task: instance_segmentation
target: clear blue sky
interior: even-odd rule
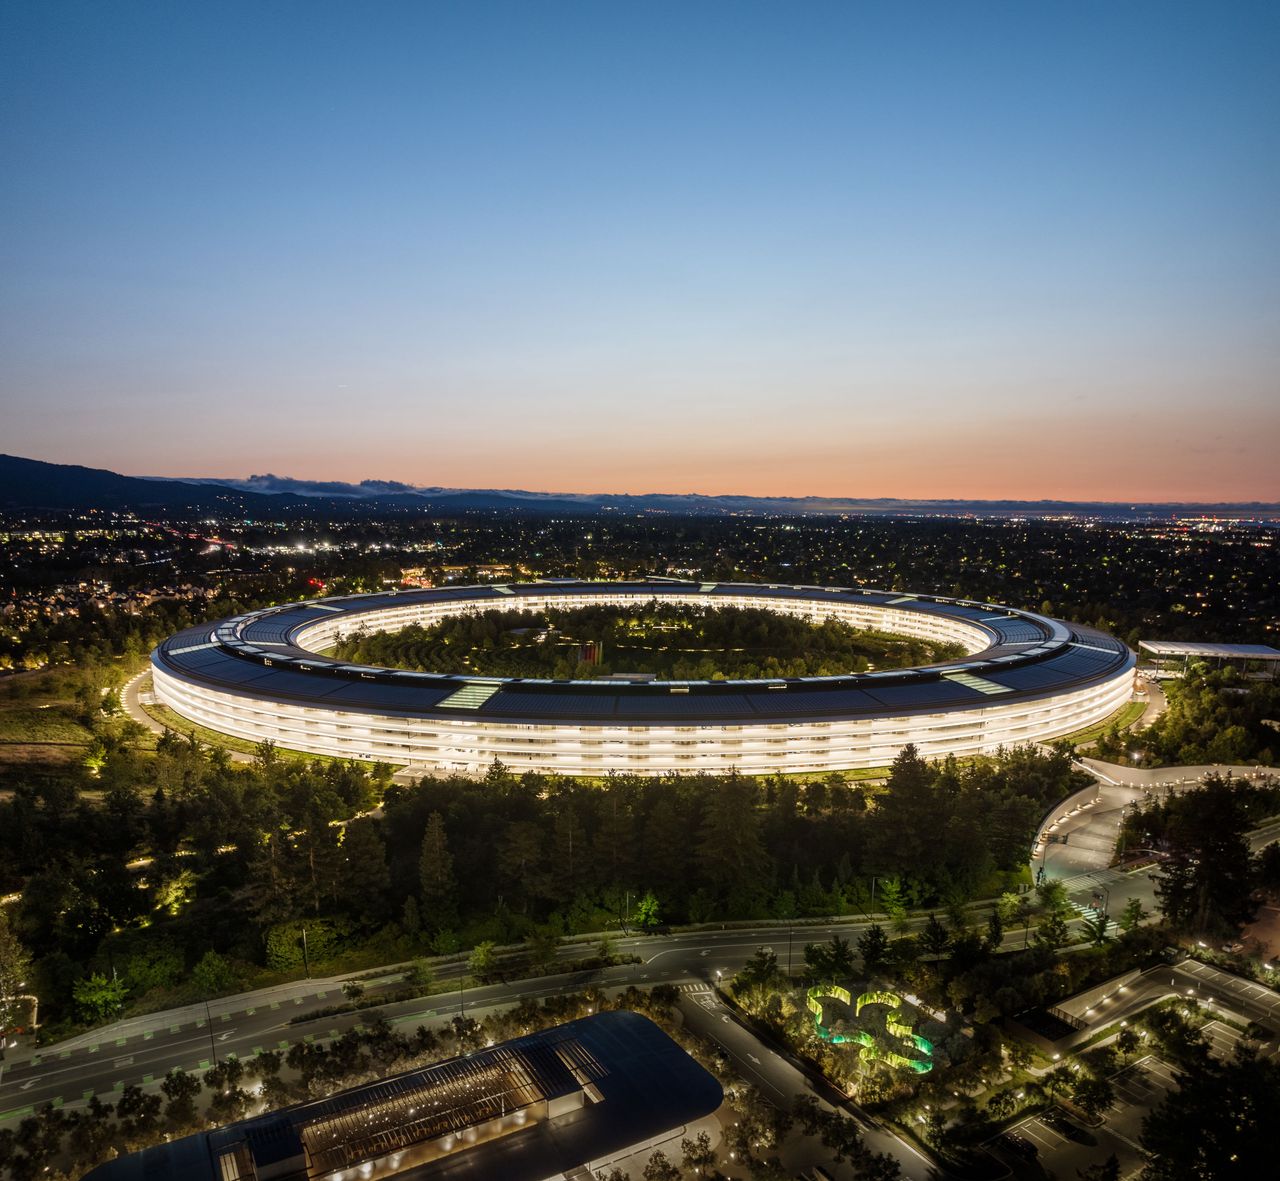
[[[1280,499],[1280,4],[1239,2],[773,3],[156,3],[8,0],[0,19],[0,451],[144,474],[392,478],[433,485],[777,494]]]

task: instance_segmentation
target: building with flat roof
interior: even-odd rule
[[[159,644],[151,658],[156,698],[178,714],[203,727],[241,738],[323,755],[414,765],[438,772],[482,773],[496,758],[510,768],[572,775],[814,772],[886,766],[910,743],[926,758],[986,754],[1005,746],[1048,741],[1095,725],[1123,706],[1131,697],[1136,657],[1121,641],[1093,629],[990,603],[856,588],[651,581],[639,582],[546,582],[393,592],[296,602],[189,629]],[[929,666],[821,677],[672,681],[655,679],[559,680],[421,672],[351,664],[319,654],[350,634],[432,625],[451,616],[497,610],[571,609],[588,605],[633,606],[654,601],[705,608],[753,608],[959,645],[966,655]]]
[[[721,1084],[649,1019],[629,1011],[608,1011],[350,1090],[144,1150],[95,1167],[83,1181],[352,1181],[395,1177],[404,1181],[432,1181],[439,1178],[544,1181],[604,1162],[714,1112],[723,1103]]]
[[[1153,670],[1157,677],[1181,676],[1192,662],[1202,662],[1218,666],[1230,665],[1261,679],[1275,679],[1280,672],[1280,651],[1267,645],[1202,642],[1140,640],[1138,649],[1151,657]]]

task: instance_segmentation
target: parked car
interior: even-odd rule
[[[1043,1121],[1060,1134],[1069,1139],[1078,1143],[1090,1144],[1095,1142],[1084,1129],[1070,1119],[1060,1110],[1055,1108],[1046,1113]]]
[[[1038,1154],[1038,1147],[1027,1138],[1015,1132],[1006,1132],[1000,1138],[1000,1145],[1021,1156],[1028,1158],[1035,1158]]]

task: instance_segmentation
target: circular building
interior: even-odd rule
[[[497,759],[511,768],[571,774],[698,772],[816,772],[888,765],[908,742],[929,758],[970,755],[1066,735],[1102,720],[1130,699],[1136,657],[1121,641],[1092,629],[987,603],[875,590],[654,580],[616,583],[558,581],[405,591],[314,600],[275,607],[188,629],[158,645],[151,656],[156,697],[185,719],[225,734],[323,755],[421,765],[424,770],[480,772]],[[925,667],[827,677],[705,681],[548,680],[415,672],[345,663],[316,654],[350,634],[432,624],[455,613],[642,604],[652,601],[708,607],[749,607],[960,645],[968,655]]]

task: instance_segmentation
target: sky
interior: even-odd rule
[[[396,479],[416,484],[591,492],[1136,500],[1280,500],[1280,3],[1109,2],[569,3],[86,2],[11,0],[0,7],[0,451],[145,475]]]

